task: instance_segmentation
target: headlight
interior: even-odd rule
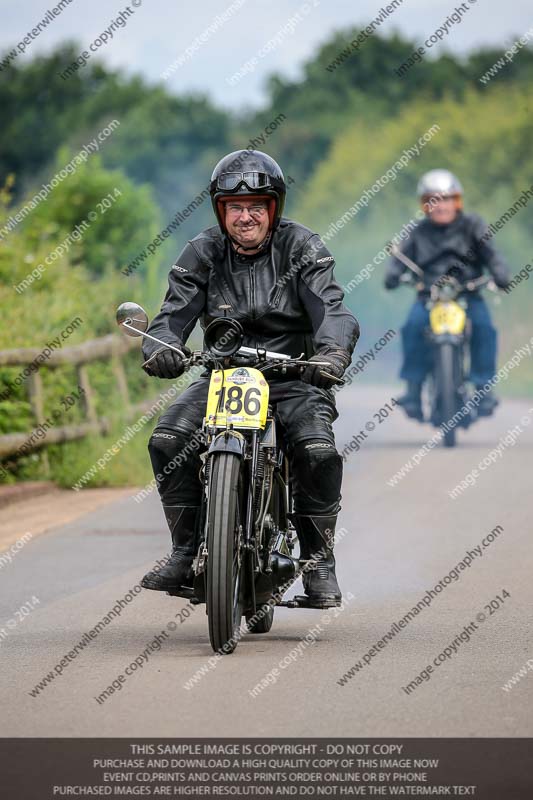
[[[204,334],[204,348],[215,356],[220,357],[227,357],[233,355],[238,351],[242,344],[244,334],[242,326],[238,321],[231,318],[222,317],[213,320],[207,327]]]

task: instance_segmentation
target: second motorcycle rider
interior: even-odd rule
[[[270,395],[288,445],[294,479],[294,520],[303,559],[320,552],[315,568],[304,575],[304,588],[313,606],[342,602],[336,577],[333,542],[341,495],[342,461],[336,449],[332,424],[338,416],[331,387],[334,381],[323,372],[340,379],[348,366],[359,335],[359,324],[343,303],[343,291],[334,278],[334,259],[318,236],[306,227],[282,217],[287,185],[280,167],[270,156],[258,151],[241,150],[225,156],[215,167],[210,184],[210,195],[218,224],[201,232],[187,244],[169,273],[169,287],[160,311],[147,332],[182,349],[199,318],[203,327],[226,313],[240,322],[244,330],[243,344],[328,363],[328,367],[307,367],[300,381],[280,376],[270,379]],[[167,564],[159,571],[151,571],[141,580],[144,588],[167,591],[188,583],[195,549],[195,526],[201,495],[199,476],[201,461],[196,449],[167,474],[162,470],[183,450],[203,421],[210,378],[203,376],[189,386],[161,416],[148,444],[154,474],[166,476],[157,483],[172,540],[172,553]],[[153,376],[176,379],[184,370],[183,362],[176,353],[144,339],[145,372]]]

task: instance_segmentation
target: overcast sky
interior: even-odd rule
[[[162,73],[180,57],[197,37],[205,33],[205,41],[165,82],[168,88],[177,93],[197,90],[207,93],[220,106],[262,105],[266,76],[276,71],[296,78],[302,64],[333,31],[347,26],[368,24],[390,0],[374,2],[367,0],[218,0],[198,0],[194,3],[165,0],[74,0],[29,45],[23,58],[49,51],[66,38],[77,39],[82,52],[129,5],[132,11],[125,27],[116,29],[111,40],[91,58],[102,58],[108,65],[140,73],[150,82],[162,81]],[[450,28],[444,46],[459,54],[480,44],[507,45],[533,26],[533,6],[530,0],[467,0],[468,10],[460,23]],[[460,4],[459,0],[403,0],[402,4],[379,27],[385,33],[396,29],[421,41],[433,33]],[[17,45],[58,0],[1,0],[0,48],[4,51]],[[247,62],[255,58],[251,71],[239,80],[229,81]],[[218,15],[218,29],[208,32]],[[278,45],[266,45],[277,34]]]

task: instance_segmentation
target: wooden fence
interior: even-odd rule
[[[151,407],[153,400],[134,405],[131,404],[126,375],[122,359],[127,352],[140,346],[140,340],[112,334],[106,336],[52,352],[45,361],[37,365],[36,361],[42,352],[36,348],[16,349],[0,351],[0,366],[15,366],[26,367],[34,363],[36,369],[25,378],[29,401],[38,427],[47,421],[44,412],[44,396],[41,369],[53,369],[65,365],[75,366],[78,383],[82,390],[80,401],[86,420],[77,424],[48,428],[43,437],[30,441],[39,427],[33,431],[12,433],[0,435],[0,459],[17,454],[24,444],[24,453],[53,444],[83,438],[92,434],[108,433],[110,426],[110,421],[106,417],[98,418],[95,405],[95,395],[89,381],[87,365],[92,362],[100,360],[110,360],[115,378],[117,390],[117,400],[126,411],[127,416],[142,413]]]

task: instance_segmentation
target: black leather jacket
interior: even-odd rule
[[[332,351],[344,351],[348,364],[359,335],[359,326],[354,316],[342,303],[343,293],[333,276],[334,259],[316,234],[300,224],[283,218],[264,251],[254,255],[239,255],[217,226],[206,229],[188,243],[169,272],[169,287],[159,314],[153,319],[148,332],[168,343],[185,344],[199,317],[203,328],[213,319],[225,315],[220,306],[229,305],[228,315],[240,321],[245,331],[243,344],[298,356],[303,352],[307,358],[316,353],[325,354]],[[161,346],[144,339],[143,352],[146,360]]]
[[[486,224],[479,215],[459,212],[454,220],[446,225],[438,225],[425,218],[412,230],[405,244],[401,246],[401,251],[425,271],[425,282],[428,287],[445,274],[451,274],[462,282],[480,277],[485,267],[489,270],[498,286],[504,288],[509,282],[509,269],[505,261],[491,243],[492,236]],[[386,288],[394,288],[398,283],[399,276],[408,269],[401,261],[393,257],[389,265],[385,279]]]

